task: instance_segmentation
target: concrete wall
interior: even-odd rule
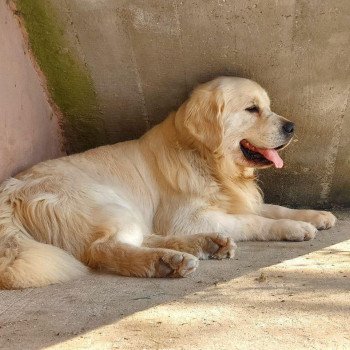
[[[4,1],[0,1],[0,41],[1,45],[0,54],[0,168],[0,181],[40,161],[58,156],[62,153],[61,149],[60,134],[57,118],[47,101],[47,97],[41,84],[37,73],[30,58],[17,20]]]
[[[350,205],[350,140],[348,136],[350,129],[349,91],[350,81],[350,2],[346,0],[310,1],[302,0],[258,1],[200,0],[172,1],[150,0],[70,0],[66,1],[56,0],[17,0],[19,4],[27,4],[21,14],[30,23],[31,14],[27,5],[45,3],[46,12],[55,17],[54,21],[63,34],[64,43],[59,52],[74,55],[91,77],[98,104],[97,118],[103,119],[104,142],[111,143],[137,137],[164,118],[170,110],[177,108],[196,84],[210,79],[218,75],[234,75],[252,78],[257,81],[269,91],[275,111],[295,121],[297,125],[297,140],[284,154],[286,166],[283,170],[269,170],[262,175],[267,200],[303,206],[326,206],[331,204]]]

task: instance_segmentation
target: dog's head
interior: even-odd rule
[[[277,151],[285,147],[293,137],[294,129],[293,123],[271,111],[269,98],[265,90],[255,82],[247,79],[232,77],[221,77],[201,85],[196,88],[189,99],[181,108],[182,125],[196,142],[211,152],[222,152],[231,158],[234,163],[246,167],[263,168],[273,165],[280,169],[284,164]]]

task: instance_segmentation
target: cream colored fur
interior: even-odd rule
[[[0,189],[0,287],[9,289],[43,286],[51,283],[62,282],[86,273],[89,267],[106,269],[122,275],[146,277],[186,276],[195,270],[199,259],[214,258],[218,259],[233,256],[235,247],[234,240],[301,240],[314,238],[317,229],[334,226],[335,218],[331,213],[313,211],[295,210],[263,204],[261,193],[255,182],[254,168],[243,156],[239,144],[242,139],[247,139],[259,147],[274,148],[286,141],[280,130],[285,119],[271,112],[269,99],[265,91],[256,83],[246,79],[223,77],[199,86],[185,103],[160,124],[149,131],[140,139],[94,149],[83,153],[41,163],[3,183]],[[259,106],[259,116],[245,110],[253,103]]]

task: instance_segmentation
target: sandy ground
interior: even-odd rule
[[[239,243],[236,257],[232,260],[218,261],[202,261],[196,274],[184,279],[136,279],[104,274],[96,274],[61,285],[53,285],[45,288],[0,292],[0,349],[209,349],[350,349],[350,213],[338,212],[339,222],[333,230],[320,232],[315,240],[301,243],[279,242],[257,242]]]

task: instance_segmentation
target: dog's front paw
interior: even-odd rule
[[[337,219],[336,218],[332,213],[325,211],[307,210],[305,213],[305,217],[300,220],[302,220],[310,223],[316,227],[319,230],[329,229],[335,225]]]
[[[272,225],[272,229],[278,238],[283,240],[292,241],[301,241],[310,240],[315,238],[317,231],[316,227],[309,223],[301,221],[297,221],[285,219],[280,220],[276,220]]]
[[[207,239],[211,241],[217,248],[211,250],[208,250],[209,254],[209,258],[216,259],[220,260],[226,258],[233,258],[235,251],[237,247],[232,238],[225,236],[221,234],[210,234],[212,235],[207,235]],[[210,245],[213,246],[213,244]]]
[[[234,256],[235,250],[237,247],[232,238],[231,238],[219,233],[208,233],[204,234],[200,233],[201,234],[196,234],[186,238],[186,244],[180,247],[182,248],[176,247],[177,250],[185,251],[203,260],[206,259],[218,259],[231,258]]]

